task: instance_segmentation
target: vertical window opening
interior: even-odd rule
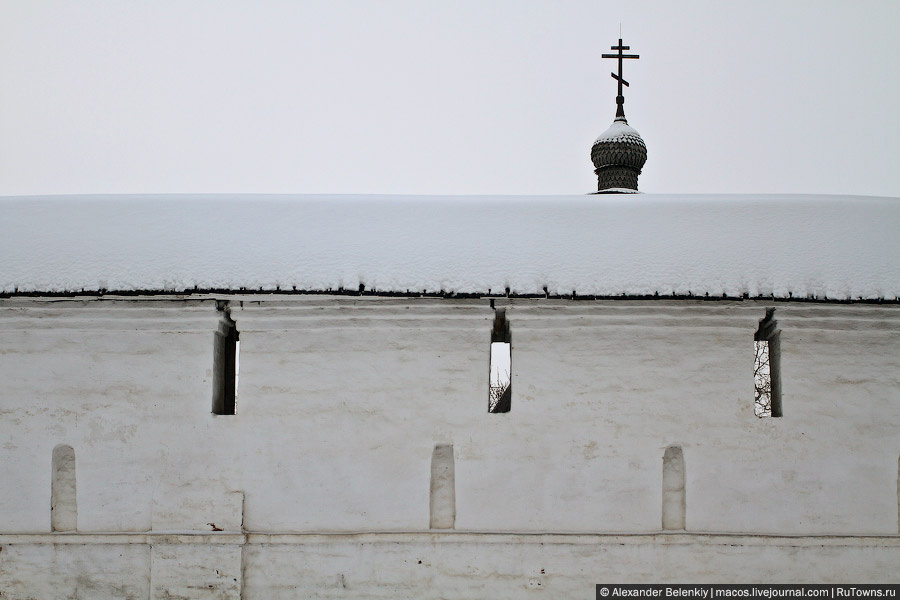
[[[496,309],[491,335],[489,387],[489,413],[505,413],[511,411],[511,338],[510,327],[505,315],[505,309]]]
[[[782,417],[780,354],[780,332],[777,328],[777,323],[774,318],[775,308],[767,308],[765,316],[759,323],[759,327],[754,336],[754,345],[755,355],[753,372],[755,389],[754,404],[754,412],[757,417]]]
[[[455,472],[453,446],[448,444],[439,444],[434,447],[431,469],[430,506],[430,529],[453,529],[455,525],[456,508],[455,503]]]
[[[55,532],[73,531],[77,530],[77,501],[76,478],[76,466],[74,449],[67,445],[58,445],[53,449],[52,458],[51,503],[51,530]]]
[[[235,322],[231,317],[228,302],[218,302],[217,307],[220,317],[214,339],[214,364],[212,413],[219,415],[234,415],[237,395],[239,368],[239,335]]]
[[[685,468],[682,448],[678,446],[670,446],[665,451],[663,459],[663,476],[662,480],[663,488],[662,525],[664,530],[685,530]]]

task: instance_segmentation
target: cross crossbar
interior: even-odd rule
[[[617,45],[610,48],[613,50],[618,50],[618,54],[601,54],[602,58],[618,59],[618,74],[614,72],[610,74],[618,83],[617,106],[618,104],[617,116],[624,116],[624,111],[623,107],[624,103],[623,90],[622,86],[630,87],[628,82],[622,77],[623,59],[638,59],[640,55],[634,54],[624,54],[622,50],[630,50],[630,46],[624,45],[622,39],[620,38]]]

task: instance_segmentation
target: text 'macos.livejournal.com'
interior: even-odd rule
[[[596,584],[596,600],[613,600],[633,598],[686,599],[713,600],[727,598],[753,598],[762,599],[785,598],[817,598],[830,600],[839,599],[890,599],[897,598],[900,584],[839,584],[817,585],[786,584],[782,585],[766,584],[755,585],[685,584]]]

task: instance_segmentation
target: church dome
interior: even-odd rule
[[[610,127],[596,139],[591,150],[591,157],[598,179],[598,191],[637,191],[637,179],[647,159],[647,149],[644,141],[636,130],[629,126],[624,116],[618,116]]]

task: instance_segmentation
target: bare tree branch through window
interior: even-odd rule
[[[772,391],[770,369],[769,341],[755,341],[754,382],[755,387],[754,412],[757,417],[768,417],[772,416],[772,409],[771,405]]]

